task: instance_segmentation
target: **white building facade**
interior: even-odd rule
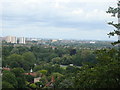
[[[13,36],[6,36],[5,39],[6,42],[9,43],[17,43],[17,37]]]
[[[18,43],[21,44],[25,44],[25,37],[19,37],[18,39]]]

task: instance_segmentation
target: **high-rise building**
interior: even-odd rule
[[[21,44],[25,44],[25,37],[19,37],[18,39],[18,43]]]
[[[17,38],[14,36],[6,36],[5,39],[6,42],[9,43],[17,43]]]

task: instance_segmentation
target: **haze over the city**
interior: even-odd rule
[[[3,9],[0,9],[0,14],[2,17],[0,21],[2,21],[2,23],[0,26],[1,29],[2,27],[2,36],[6,36],[11,35],[15,36],[43,38],[51,38],[56,39],[54,38],[66,39],[95,40],[117,40],[117,37],[113,37],[109,38],[107,35],[109,32],[114,30],[114,28],[113,27],[108,25],[107,22],[112,21],[118,20],[114,18],[113,18],[108,14],[106,12],[109,6],[117,6],[117,0],[103,0],[99,1],[95,0],[5,0],[0,3],[3,6],[0,6]]]

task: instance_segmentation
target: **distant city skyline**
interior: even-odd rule
[[[112,18],[110,15],[106,14],[106,12],[109,6],[113,6],[113,7],[117,6],[117,0],[106,0],[102,1],[90,0],[15,0],[6,0],[2,1],[2,6],[0,6],[3,9],[0,9],[0,14],[3,18],[0,18],[1,23],[0,28],[2,28],[2,36],[8,36],[27,37],[43,38],[52,39],[66,39],[85,40],[117,40],[117,36],[109,38],[107,35],[109,32],[114,30],[114,28],[108,25],[107,26],[107,22],[117,20],[117,19]]]
[[[81,40],[86,41],[115,41],[113,40],[103,40],[91,39],[69,39],[71,38],[67,39],[57,38],[45,38],[33,37],[29,37],[19,36],[10,35],[6,36],[1,36],[1,39],[2,37],[4,41],[6,37],[16,37],[17,39],[24,38],[27,40],[31,39],[34,40],[77,40],[75,41],[79,40],[77,41],[83,41]]]
[[[25,44],[25,37],[21,37],[11,36],[6,36],[1,38],[3,39],[1,40],[4,40],[8,43],[14,43]]]

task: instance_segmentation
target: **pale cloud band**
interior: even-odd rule
[[[107,39],[109,38],[103,37],[104,38],[100,37],[106,33],[113,29],[111,28],[110,28],[106,25],[107,21],[115,20],[109,16],[111,15],[106,14],[106,11],[109,6],[116,6],[117,4],[117,0],[4,0],[0,3],[2,3],[3,12],[2,10],[3,18],[2,16],[3,28],[3,35],[9,35],[11,34],[16,35],[20,35],[20,34],[17,33],[21,31],[25,33],[23,35],[21,32],[21,35],[27,36],[33,36],[31,32],[34,31],[38,32],[37,33],[35,36],[40,37],[40,36],[45,37],[45,36],[49,38],[49,37],[58,38],[68,38],[81,39],[79,38],[87,39],[86,37],[81,34],[81,32],[87,33],[87,35],[88,39],[99,38],[101,38],[101,40]],[[93,31],[95,32],[99,35],[91,35],[91,33],[89,33]],[[98,29],[100,31],[101,29],[101,36],[98,33]],[[73,32],[75,31],[74,35],[71,36],[71,32]],[[41,34],[44,33],[47,32],[49,33],[47,35]],[[63,33],[62,34],[60,37],[59,33]],[[77,38],[75,35],[78,35]],[[78,34],[79,32],[79,36]]]

